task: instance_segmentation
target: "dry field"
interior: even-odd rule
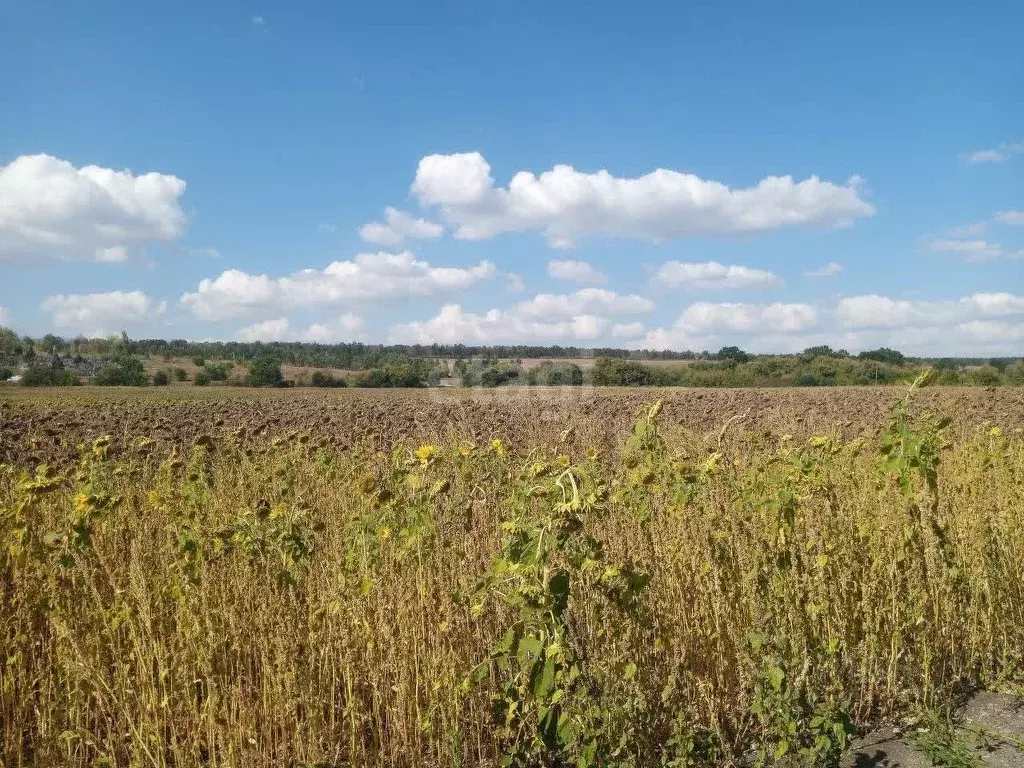
[[[86,388],[56,391],[0,390],[0,766],[367,766],[478,767],[839,765],[855,730],[887,721],[939,739],[947,709],[972,689],[1024,691],[1024,391],[1006,389],[883,389],[739,390],[258,391],[221,389],[125,391]]]
[[[209,388],[128,390],[117,388],[84,387],[46,391],[0,388],[0,461],[22,460],[29,445],[37,446],[40,456],[74,458],[78,443],[106,434],[118,438],[148,435],[185,447],[201,434],[241,426],[269,437],[299,429],[343,448],[365,438],[384,450],[402,438],[425,441],[467,437],[479,439],[499,437],[520,448],[548,444],[571,427],[569,439],[579,446],[616,450],[644,406],[658,399],[664,402],[663,427],[711,433],[733,418],[743,432],[773,431],[780,435],[836,434],[847,438],[881,427],[900,389],[881,387],[758,389],[628,389],[579,387],[481,390],[445,389],[423,390],[268,390]],[[952,417],[954,430],[969,431],[988,420],[1009,430],[1024,427],[1024,389],[936,388],[923,390],[916,397],[921,408]]]

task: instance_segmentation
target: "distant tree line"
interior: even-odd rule
[[[853,354],[821,344],[792,355],[753,354],[733,345],[711,352],[637,350],[526,345],[473,346],[461,345],[379,345],[359,343],[319,344],[299,342],[195,342],[184,340],[132,340],[125,334],[104,339],[64,338],[50,333],[37,340],[0,326],[0,382],[20,372],[22,385],[33,386],[75,385],[85,380],[97,385],[124,386],[164,385],[188,379],[183,367],[167,368],[148,375],[140,358],[190,358],[196,367],[194,385],[283,386],[402,388],[433,386],[452,376],[465,387],[538,386],[687,386],[691,387],[868,385],[897,383],[928,364],[935,367],[940,385],[1024,385],[1024,363],[1015,358],[910,358],[888,347]],[[281,373],[282,365],[321,369],[310,377],[288,382]],[[525,369],[522,362],[525,358],[542,359],[542,363]],[[594,359],[592,366],[582,367],[570,360]],[[328,368],[349,371],[343,376],[321,370]]]

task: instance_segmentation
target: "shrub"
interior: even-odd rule
[[[126,356],[115,360],[112,364],[105,367],[94,377],[93,383],[100,386],[147,386],[148,380],[142,362],[136,358]]]
[[[336,377],[331,374],[323,371],[316,371],[312,374],[311,381],[311,386],[315,387],[338,388],[343,388],[347,386],[346,380]]]
[[[983,386],[995,386],[1001,383],[1000,371],[996,367],[989,365],[985,365],[972,370],[968,372],[969,379],[975,384]]]
[[[161,370],[154,373],[152,380],[153,386],[164,386],[168,385],[170,381],[170,377],[166,371]]]
[[[653,378],[650,368],[633,361],[622,360],[615,358],[598,358],[595,362],[593,373],[593,384],[600,386],[648,386],[652,384]]]
[[[207,386],[211,383],[211,378],[208,370],[205,367],[198,370],[193,381],[196,386]]]
[[[76,386],[81,384],[80,380],[74,373],[57,368],[46,366],[33,366],[26,371],[21,381],[21,385],[29,387],[60,386]]]
[[[0,382],[9,380],[13,374],[13,370],[8,367],[0,367]]]
[[[200,371],[204,371],[207,381],[226,381],[228,378],[228,367],[224,364],[211,363],[207,362]]]
[[[173,370],[173,376],[176,381],[182,382],[187,380],[187,373],[185,369],[180,367],[178,367]]]
[[[553,386],[578,386],[583,384],[584,377],[582,369],[577,365],[570,363],[558,363],[545,361],[527,373],[527,380],[530,385]]]
[[[262,355],[251,361],[245,381],[248,386],[259,387],[278,387],[285,386],[279,360],[269,355]]]

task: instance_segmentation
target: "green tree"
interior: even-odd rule
[[[274,357],[270,355],[260,355],[251,361],[245,381],[248,386],[259,387],[279,387],[284,385],[280,362]]]
[[[749,354],[738,347],[734,346],[727,346],[720,349],[717,356],[720,360],[732,360],[738,363],[744,363],[748,362],[750,358]]]
[[[54,334],[46,334],[40,342],[40,347],[46,352],[50,354],[55,354],[60,350],[66,346],[64,339]]]
[[[20,354],[21,350],[21,343],[16,333],[8,328],[0,326],[0,352],[12,354]]]
[[[885,347],[874,350],[870,350],[862,352],[857,357],[861,359],[872,360],[893,365],[903,365],[906,361],[905,355],[897,351]]]
[[[145,372],[143,364],[139,359],[129,356],[123,356],[118,358],[111,364],[104,367],[93,379],[93,383],[100,386],[135,386],[139,387],[148,385],[148,377]]]

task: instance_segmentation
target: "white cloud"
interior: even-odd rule
[[[246,342],[262,341],[267,342],[282,341],[291,327],[288,318],[282,317],[254,324],[241,329],[238,334],[238,340]]]
[[[1024,226],[1024,211],[1020,210],[1009,210],[996,213],[995,218],[1002,223],[1013,226]]]
[[[682,314],[675,326],[695,335],[704,335],[723,332],[750,333],[762,329],[774,332],[794,332],[806,330],[817,324],[818,312],[813,305],[775,303],[768,305],[699,302],[689,306]]]
[[[966,153],[962,156],[965,161],[972,164],[989,163],[997,163],[1005,161],[1009,156],[1008,152],[992,149],[986,149],[982,150],[978,150]]]
[[[608,320],[594,315],[581,315],[566,319],[553,321],[542,320],[522,315],[516,312],[494,309],[482,314],[466,312],[458,304],[449,304],[442,307],[439,313],[429,320],[395,325],[392,329],[390,336],[392,342],[425,344],[438,343],[496,344],[501,343],[545,343],[593,340],[603,335],[608,327]]]
[[[465,291],[483,281],[497,277],[500,273],[491,262],[484,261],[467,268],[433,266],[407,251],[400,253],[379,252],[359,254],[353,260],[334,262],[322,270],[306,269],[284,277],[272,278],[266,275],[253,275],[237,270],[225,270],[218,278],[201,280],[196,291],[182,295],[180,302],[203,320],[220,321],[256,314],[290,309],[298,306],[343,305],[418,297],[429,297]]]
[[[619,295],[609,290],[596,288],[584,288],[572,294],[540,294],[529,300],[519,303],[516,308],[517,313],[530,317],[546,319],[569,319],[582,315],[604,315],[637,314],[649,312],[654,309],[654,303],[647,299],[636,295]]]
[[[668,261],[658,271],[654,279],[658,284],[674,287],[681,287],[702,290],[736,288],[765,287],[781,284],[779,278],[771,272],[737,265],[723,265],[717,262],[687,263],[676,261]]]
[[[140,291],[125,292],[114,291],[105,293],[58,295],[47,296],[40,305],[42,310],[52,313],[53,324],[58,327],[71,328],[79,332],[101,335],[110,331],[119,330],[122,326],[146,321],[164,313],[168,304],[164,301],[156,301]]]
[[[251,23],[256,26],[262,26],[266,24],[264,18],[260,15],[256,15],[251,18]]]
[[[780,337],[805,332],[817,327],[819,319],[818,309],[812,305],[796,303],[776,303],[765,305],[753,304],[697,302],[687,307],[671,327],[652,329],[639,346],[650,349],[686,349],[707,348],[716,346],[722,336],[751,336],[758,334]]]
[[[388,247],[399,246],[406,238],[413,239],[436,239],[443,235],[444,229],[441,225],[421,218],[417,219],[409,213],[398,210],[392,207],[386,207],[386,222],[369,222],[360,229],[360,236],[364,241]]]
[[[237,333],[237,338],[242,341],[262,341],[266,342],[283,341],[300,341],[329,344],[352,340],[363,328],[363,318],[353,313],[345,313],[331,321],[323,323],[314,323],[306,328],[293,331],[291,322],[285,316],[253,324],[243,328]]]
[[[997,321],[985,321],[978,320],[958,325],[958,329],[969,337],[984,342],[1015,342],[1024,341],[1024,323],[1009,323]]]
[[[957,307],[955,302],[938,302],[899,300],[877,295],[864,295],[841,299],[836,310],[837,319],[842,326],[853,328],[893,328],[949,322],[955,319]]]
[[[603,170],[596,173],[579,172],[567,165],[558,165],[539,175],[520,170],[505,188],[495,186],[489,164],[479,152],[458,154],[425,156],[420,161],[411,190],[426,205],[438,206],[445,220],[454,227],[457,239],[486,239],[505,232],[541,231],[555,247],[571,247],[575,238],[588,235],[630,237],[655,241],[692,235],[724,235],[764,231],[792,225],[850,226],[859,218],[874,215],[875,208],[860,197],[862,181],[852,176],[845,185],[836,185],[813,176],[797,183],[791,176],[767,177],[753,187],[736,189],[692,175],[661,168],[637,178],[618,178]]]
[[[613,337],[623,339],[633,339],[644,335],[646,331],[644,324],[640,322],[631,322],[633,323],[617,324],[613,325],[611,331]]]
[[[20,260],[40,262],[56,260],[90,260],[104,262],[122,262],[139,253],[149,244],[174,241],[185,233],[188,218],[178,203],[186,188],[185,182],[171,175],[148,173],[137,176],[126,170],[121,171],[95,166],[76,168],[66,161],[45,154],[20,156],[0,170],[0,260]]]
[[[409,343],[454,343],[459,342],[475,344],[516,343],[543,343],[593,341],[606,335],[613,328],[609,316],[645,313],[654,309],[653,302],[635,295],[621,296],[605,289],[585,288],[571,294],[540,294],[509,309],[494,309],[482,314],[467,312],[458,304],[446,304],[436,316],[428,320],[394,325],[390,335],[393,341]],[[620,331],[628,326],[614,326]]]
[[[569,280],[585,284],[600,284],[606,282],[607,276],[593,268],[588,262],[576,260],[557,260],[548,261],[547,270],[548,275],[557,279]]]
[[[326,344],[350,341],[362,331],[364,324],[362,317],[353,313],[344,313],[330,323],[314,323],[299,334],[299,340]]]
[[[1024,297],[1006,293],[988,293],[982,292],[951,301],[896,300],[878,295],[866,295],[840,299],[836,312],[837,319],[842,327],[861,329],[882,328],[921,328],[949,326],[959,323],[966,323],[980,317],[1000,317],[1024,313]]]
[[[1011,156],[1024,152],[1024,142],[1015,141],[1011,142],[1003,142],[996,148],[989,148],[963,153],[960,158],[966,162],[971,164],[992,163],[1001,163],[1011,158]]]
[[[822,267],[814,270],[807,271],[805,275],[809,277],[822,278],[833,277],[838,275],[843,271],[843,267],[838,262],[830,262]]]
[[[1018,296],[1005,292],[992,293],[984,292],[974,294],[961,300],[961,303],[983,315],[990,316],[1002,316],[1020,314],[1024,314],[1024,296]]]
[[[1024,251],[1019,250],[1007,253],[1001,244],[993,243],[983,240],[934,240],[929,243],[930,249],[942,252],[952,252],[960,255],[969,262],[985,261],[1003,258],[1015,259],[1024,258]]]
[[[957,227],[951,230],[950,234],[954,238],[960,239],[981,237],[987,231],[987,223],[983,221]]]

